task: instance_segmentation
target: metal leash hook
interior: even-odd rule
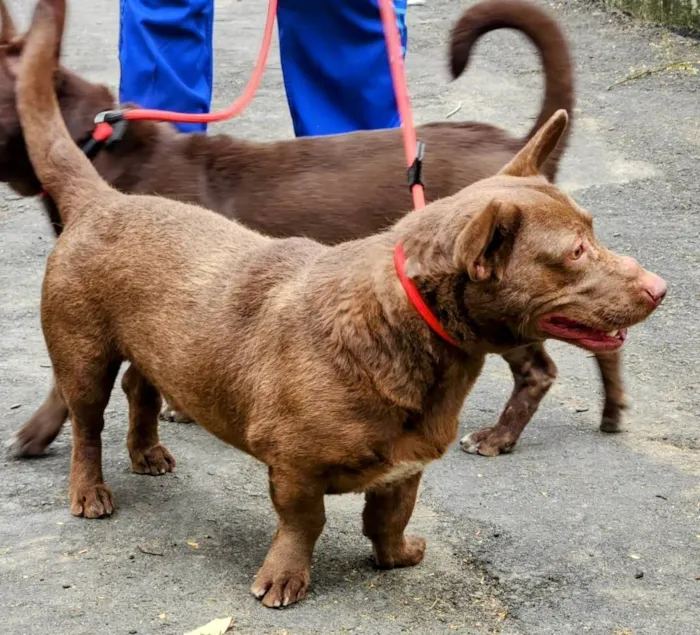
[[[425,152],[425,143],[419,140],[417,143],[416,156],[413,162],[407,170],[409,189],[413,191],[414,186],[418,185],[424,188],[424,184],[422,177],[423,160]]]

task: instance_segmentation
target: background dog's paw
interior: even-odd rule
[[[306,597],[307,591],[310,581],[310,576],[307,569],[295,572],[284,571],[277,573],[264,566],[256,576],[254,583],[251,587],[251,592],[268,608],[283,608],[289,605],[302,600]]]
[[[160,413],[160,420],[178,423],[194,423],[193,419],[185,413],[172,408],[165,402],[163,408]]]
[[[5,443],[5,452],[11,457],[18,458],[42,455],[44,448],[33,448],[31,441],[22,438],[21,430],[14,433]]]
[[[601,431],[607,433],[618,433],[623,431],[622,424],[621,426],[622,421],[621,413],[616,416],[603,416],[601,421],[600,428]]]
[[[44,455],[50,441],[32,436],[32,431],[25,428],[21,428],[12,435],[5,443],[5,448],[8,455],[14,458],[21,458],[36,457]]]
[[[170,472],[175,468],[176,462],[173,455],[160,443],[145,451],[137,450],[130,450],[130,455],[132,466],[133,473],[152,475],[156,476]]]
[[[617,433],[623,431],[622,424],[623,412],[627,407],[626,399],[622,398],[619,403],[606,403],[604,409],[601,421],[600,430],[607,433]]]
[[[463,451],[473,454],[479,454],[485,456],[497,456],[502,453],[506,453],[510,452],[514,449],[516,442],[501,433],[494,427],[488,427],[473,432],[465,436],[460,440],[459,444]]]
[[[607,395],[603,410],[601,421],[600,430],[607,433],[615,433],[623,431],[622,425],[623,413],[628,407],[628,402],[624,393],[620,390]]]
[[[71,487],[70,494],[70,507],[72,515],[87,518],[100,518],[106,516],[110,516],[114,510],[114,505],[111,491],[109,487],[102,483],[87,486]]]

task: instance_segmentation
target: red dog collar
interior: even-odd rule
[[[442,327],[438,320],[424,301],[414,283],[407,275],[405,270],[406,260],[404,252],[401,243],[397,243],[394,252],[394,263],[397,274],[409,300],[426,323],[434,332],[444,340],[457,347],[457,343],[447,333]]]

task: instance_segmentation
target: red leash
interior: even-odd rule
[[[409,170],[421,160],[420,151],[418,147],[404,67],[401,41],[394,8],[393,0],[379,0],[379,6],[387,48],[394,92],[402,126],[405,153]],[[425,202],[423,184],[418,181],[410,184],[415,210],[425,208]]]
[[[404,67],[401,42],[394,8],[393,0],[379,0],[379,5],[387,47],[394,91],[402,125],[404,145],[409,174],[409,181],[415,209],[419,210],[425,207],[425,197],[421,174],[423,146],[417,141]],[[402,245],[397,243],[394,253],[394,263],[397,274],[408,298],[422,318],[435,333],[448,343],[457,346],[456,342],[445,332],[437,318],[425,302],[415,284],[405,273],[406,261]]]
[[[269,0],[268,10],[263,39],[252,75],[242,94],[231,106],[219,112],[195,114],[178,113],[169,111],[150,109],[133,109],[123,112],[123,118],[127,120],[150,120],[167,122],[190,123],[212,123],[227,120],[241,114],[252,101],[260,85],[269,54],[278,4],[278,0]]]

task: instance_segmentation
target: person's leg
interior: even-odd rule
[[[211,105],[213,65],[213,30],[214,0],[120,0],[121,8],[119,54],[121,71],[120,102],[134,102],[143,107],[164,109],[192,113],[207,113]],[[207,126],[199,124],[178,124],[182,131],[204,130]]]
[[[280,0],[278,15],[281,60],[287,97],[296,135],[305,136],[335,134],[364,129],[392,128],[400,125],[392,84],[383,30],[377,0]],[[405,53],[407,34],[405,21],[407,0],[395,0],[396,13]]]

